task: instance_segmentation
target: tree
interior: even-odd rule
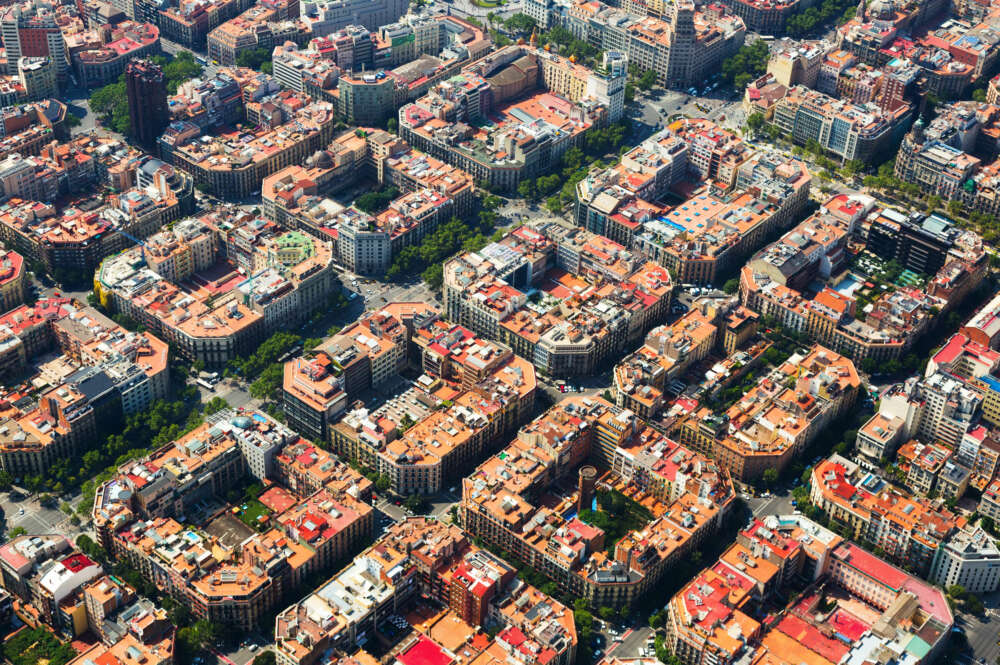
[[[655,71],[650,69],[644,71],[637,81],[637,85],[641,90],[646,91],[650,90],[655,85],[657,77]]]
[[[403,505],[406,509],[415,514],[421,512],[425,505],[425,501],[423,497],[414,494],[406,497],[403,502]]]
[[[765,118],[762,112],[754,112],[747,117],[746,120],[747,127],[751,130],[751,135],[756,136],[765,123]]]
[[[27,532],[25,528],[20,526],[17,526],[10,530],[8,535],[11,540],[19,536],[26,535]]]
[[[81,534],[76,539],[75,543],[78,549],[90,558],[99,562],[105,562],[107,559],[107,554],[102,547],[86,534]]]
[[[214,396],[210,401],[205,404],[204,410],[205,416],[210,415],[229,408],[228,402],[223,398],[219,396]]]
[[[985,530],[990,533],[994,535],[997,533],[995,523],[991,517],[983,516],[980,522],[980,526]]]
[[[386,474],[380,474],[378,478],[375,483],[375,488],[380,492],[385,492],[390,489],[391,485],[391,478]]]
[[[626,103],[632,103],[635,99],[635,85],[630,82],[625,85],[624,97]]]
[[[762,479],[766,486],[770,487],[774,486],[778,479],[778,474],[777,470],[773,468],[769,468],[764,471]]]
[[[14,478],[10,473],[5,470],[0,470],[0,491],[8,491],[12,489],[13,485]]]
[[[82,124],[82,119],[72,113],[66,113],[65,119],[66,125],[70,128],[74,128]]]
[[[519,12],[513,15],[509,18],[503,21],[504,27],[511,32],[530,33],[536,28],[537,24],[533,18],[523,13]]]
[[[739,289],[739,280],[736,278],[731,278],[724,283],[723,288],[724,292],[731,295],[736,293]]]
[[[278,390],[282,384],[283,376],[283,365],[275,363],[266,368],[254,382],[250,385],[249,390],[252,397],[259,399],[276,399]]]
[[[386,128],[389,132],[394,134],[398,134],[398,121],[396,117],[389,117],[386,123]]]
[[[271,60],[271,50],[264,48],[256,48],[254,49],[246,49],[242,50],[237,54],[236,61],[237,66],[259,70],[264,62]]]
[[[725,80],[738,90],[743,88],[749,83],[765,73],[769,55],[769,46],[762,40],[757,40],[751,45],[744,45],[733,55],[723,61],[721,68],[722,75]]]
[[[382,190],[371,192],[367,192],[359,197],[355,202],[355,208],[369,214],[376,214],[386,209],[391,201],[398,197],[399,193],[398,188],[390,186]]]
[[[276,661],[275,653],[272,650],[268,649],[256,656],[253,662],[253,665],[275,665]]]
[[[559,214],[562,210],[562,202],[559,196],[553,196],[546,200],[546,204],[545,205],[547,210],[554,215]]]

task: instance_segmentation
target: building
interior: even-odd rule
[[[329,568],[372,532],[373,509],[358,498],[367,494],[371,485],[352,470],[328,460],[324,468],[337,475],[316,492],[300,486],[299,499],[277,485],[259,497],[264,511],[256,523],[257,531],[243,527],[232,531],[240,523],[234,516],[241,508],[201,515],[196,508],[202,501],[221,496],[248,474],[262,481],[285,478],[280,457],[285,449],[297,458],[307,458],[313,450],[293,432],[258,413],[245,414],[230,410],[214,414],[209,421],[183,438],[157,450],[144,459],[128,462],[97,491],[93,515],[98,538],[115,559],[124,559],[154,580],[160,589],[187,605],[195,616],[244,630],[256,628],[284,594],[282,590],[295,588],[306,579]],[[174,516],[201,516],[183,527]]]
[[[147,60],[129,61],[125,69],[126,88],[131,124],[131,134],[140,144],[153,149],[169,118],[166,100],[166,91],[163,73],[159,66]]]
[[[21,58],[47,58],[55,69],[56,79],[59,86],[66,85],[69,65],[69,58],[59,20],[61,16],[60,10],[56,7],[31,0],[7,5],[0,14],[0,29],[6,54],[7,73],[16,72]]]
[[[137,19],[157,24],[164,37],[187,47],[201,50],[205,48],[207,34],[215,27],[249,9],[252,4],[249,0],[212,0],[208,3],[201,0],[183,0],[165,5],[157,3],[152,0],[135,0]]]
[[[857,104],[848,100],[837,99],[800,85],[788,88],[787,94],[775,103],[773,122],[783,133],[791,135],[796,143],[803,144],[812,140],[817,141],[824,149],[846,161],[855,159],[869,164],[881,153],[895,149],[906,131],[911,114],[911,106],[903,105],[891,110],[879,107],[872,102]]]
[[[526,662],[512,654],[530,652],[556,665],[572,665],[578,641],[571,613],[561,603],[516,579],[516,570],[493,554],[472,544],[459,528],[431,518],[415,517],[391,525],[383,537],[306,598],[290,606],[278,615],[275,628],[277,660],[282,665],[303,665],[316,662],[322,653],[331,651],[352,652],[386,615],[404,613],[402,607],[413,607],[433,618],[414,626],[414,632],[400,645],[397,657],[402,665],[449,660],[454,650],[481,665],[507,661]],[[339,665],[370,665],[378,661],[362,649],[334,661]],[[481,629],[496,629],[496,638],[490,638]]]
[[[876,206],[874,201],[850,203],[846,196],[837,196],[793,230],[754,256],[740,271],[740,293],[743,304],[765,316],[772,317],[786,327],[806,334],[812,339],[867,366],[900,358],[929,328],[936,315],[955,306],[982,281],[984,252],[981,239],[974,233],[960,231],[941,218],[914,213],[907,217],[895,210]],[[846,272],[848,240],[868,225],[867,248],[880,257],[899,260],[898,248],[905,242],[906,229],[916,229],[915,233],[936,232],[944,243],[939,254],[913,249],[913,255],[904,255],[914,273],[919,260],[928,273],[926,289],[903,285],[893,290],[875,291],[866,286],[854,288],[862,277]],[[861,295],[871,301],[859,311],[856,303]]]
[[[994,349],[1000,349],[1000,295],[993,298],[980,308],[962,327],[959,332],[971,341],[987,348]]]
[[[328,301],[334,273],[332,248],[330,244],[298,231],[287,231],[266,220],[232,208],[220,208],[201,217],[184,220],[147,240],[151,257],[146,265],[141,260],[146,247],[135,247],[103,262],[95,278],[95,288],[104,304],[136,320],[171,343],[181,355],[191,361],[200,360],[211,366],[222,365],[237,354],[247,354],[276,330],[307,318],[312,311]],[[206,273],[206,269],[218,270],[216,288],[190,292],[177,285]]]
[[[855,464],[835,455],[812,468],[811,501],[827,513],[832,520],[850,529],[853,534],[882,549],[888,559],[912,566],[919,574],[927,575],[930,571],[938,550],[956,530],[964,525],[966,519],[958,517],[941,504],[921,497],[913,497],[893,487],[880,477],[872,473],[864,472]]]
[[[127,63],[134,58],[146,58],[160,51],[159,30],[154,24],[125,21],[111,28],[109,38],[88,45],[82,49],[71,49],[72,65],[79,85],[86,88],[99,87],[115,81],[125,71]]]
[[[540,24],[559,22],[579,39],[587,40],[601,51],[620,51],[641,69],[655,71],[659,84],[681,88],[698,84],[707,79],[713,70],[717,70],[723,60],[737,51],[744,42],[746,27],[741,17],[726,13],[726,8],[718,5],[698,10],[692,2],[680,5],[680,11],[669,10],[661,1],[659,9],[647,10],[652,3],[632,3],[646,5],[642,11],[626,2],[621,4],[621,8],[611,7],[604,3],[573,0],[550,14]]]
[[[199,136],[200,130],[184,136],[175,144],[168,147],[169,158],[176,167],[189,173],[197,184],[222,197],[242,198],[259,193],[263,179],[292,163],[302,161],[327,145],[333,137],[336,122],[332,106],[327,102],[310,103],[308,97],[289,95],[288,104],[276,105],[282,100],[266,101],[255,108],[268,108],[274,115],[270,122],[251,121],[255,105],[247,105],[247,120],[256,124],[255,128],[244,126],[240,129],[231,129],[209,139]],[[161,140],[161,153],[165,143]]]
[[[594,605],[618,605],[630,603],[657,586],[663,575],[713,532],[724,517],[733,496],[728,474],[708,459],[681,446],[652,430],[632,413],[592,396],[565,399],[520,431],[508,447],[485,461],[463,481],[462,516],[466,530],[551,578],[563,591],[585,598]],[[609,552],[605,552],[603,531],[576,518],[579,507],[591,504],[597,471],[589,463],[611,470],[600,482],[620,488],[634,500],[649,507],[655,518],[639,531],[628,532]],[[536,498],[543,487],[554,487],[556,482],[580,488],[539,503]]]
[[[339,263],[357,274],[384,275],[392,260],[403,248],[417,243],[453,215],[469,214],[473,206],[473,179],[469,174],[410,148],[404,141],[380,130],[363,130],[363,132],[347,131],[336,137],[327,148],[308,157],[304,166],[290,166],[265,179],[261,185],[265,215],[286,227],[299,229],[317,237],[335,242]],[[372,217],[352,207],[347,208],[326,196],[355,183],[359,177],[367,177],[397,188],[403,193],[382,212]]]
[[[577,224],[640,252],[674,272],[677,282],[706,285],[716,280],[718,274],[733,269],[764,242],[768,235],[791,224],[808,199],[811,177],[802,162],[769,152],[753,153],[739,138],[706,120],[678,120],[625,154],[617,166],[601,171],[593,171],[576,186],[577,200],[575,215]],[[671,208],[658,203],[675,186],[685,184],[688,178],[703,185],[685,188],[685,202]]]
[[[981,529],[961,530],[954,535],[940,548],[932,565],[929,580],[946,589],[957,584],[965,588],[968,592],[981,595],[995,591],[1000,585],[1000,552],[994,540]]]
[[[478,61],[464,67],[458,77],[432,87],[429,93],[399,110],[400,136],[414,147],[459,168],[503,191],[514,191],[520,181],[545,173],[566,150],[582,141],[588,130],[617,120],[612,114],[624,108],[624,81],[627,61],[617,52],[604,54],[605,69],[599,72],[567,60],[553,57],[533,45],[509,45]],[[466,123],[483,119],[488,115],[503,119],[475,135]],[[504,146],[503,158],[495,146]],[[376,76],[369,85],[380,84]]]
[[[207,52],[210,59],[227,66],[236,65],[239,55],[244,52],[259,49],[270,51],[275,47],[289,41],[302,43],[312,36],[304,22],[297,21],[299,6],[293,2],[273,0],[253,6],[238,16],[223,23],[207,34]]]
[[[17,62],[17,72],[19,81],[25,92],[24,101],[30,101],[58,97],[59,89],[56,74],[56,69],[52,60],[47,57],[22,57]]]
[[[65,140],[68,134],[68,130],[65,124],[66,114],[66,106],[54,98],[42,101],[16,106],[7,107],[1,114],[3,128],[0,140],[0,160],[14,153],[24,156],[38,155],[46,145],[50,144],[54,139]]]
[[[717,561],[702,571],[668,602],[665,645],[685,665],[745,662],[776,664],[790,657],[801,663],[853,662],[871,659],[877,654],[918,664],[932,662],[945,649],[954,620],[942,591],[906,573],[801,516],[768,516],[764,521],[755,521]],[[771,601],[775,591],[808,583],[806,592],[764,625],[752,618]]]
[[[946,218],[936,214],[927,215],[915,214],[908,215],[892,209],[886,209],[870,219],[866,247],[871,252],[887,260],[895,259],[907,269],[917,273],[932,275],[942,269],[953,250],[961,252],[965,233]]]
[[[104,573],[102,567],[75,549],[65,537],[57,534],[19,535],[0,547],[0,580],[4,589],[18,601],[18,610],[23,620],[32,625],[44,622],[63,638],[72,639],[87,631],[87,622],[80,593],[82,587]]]
[[[370,312],[317,347],[307,356],[290,360],[284,364],[283,406],[290,423],[315,440],[331,441],[331,428],[354,400],[366,390],[379,387],[398,376],[398,372],[406,366],[413,332],[423,319],[436,317],[436,308],[418,303],[392,303],[379,310]]]
[[[466,327],[482,337],[504,343],[550,376],[569,376],[591,372],[602,361],[620,353],[627,341],[637,342],[666,316],[672,293],[672,281],[666,268],[641,259],[608,238],[557,223],[544,223],[534,227],[524,226],[476,253],[466,253],[444,264],[445,312],[448,319]],[[537,303],[529,303],[527,292],[536,287],[544,293]]]
[[[77,455],[98,436],[120,423],[123,416],[145,410],[153,401],[167,397],[169,376],[167,344],[151,334],[128,332],[96,311],[64,298],[42,300],[29,307],[24,305],[8,312],[0,320],[3,372],[8,375],[24,371],[28,361],[43,353],[57,349],[64,355],[42,367],[32,381],[39,391],[38,396],[29,398],[12,392],[0,417],[4,427],[0,440],[0,468],[14,475],[42,473],[58,459]]]
[[[512,435],[531,416],[537,384],[534,370],[529,362],[512,354],[508,347],[476,338],[468,329],[446,323],[429,313],[413,320],[413,332],[409,346],[416,347],[419,358],[409,360],[423,369],[424,374],[413,389],[375,409],[353,409],[331,429],[333,447],[339,454],[376,470],[390,481],[390,488],[399,495],[434,493],[440,491],[504,437]]]
[[[835,422],[852,407],[860,386],[860,379],[853,363],[847,358],[816,344],[804,355],[796,353],[769,374],[762,377],[758,384],[722,414],[723,423],[712,443],[712,457],[738,480],[747,481],[761,477],[766,469],[782,470],[800,454],[819,431]],[[678,423],[676,434],[682,443],[695,442],[700,428],[697,415],[693,415]]]
[[[246,107],[243,91],[244,84],[248,89],[254,84],[238,76],[246,70],[224,70],[218,72],[213,79],[193,79],[180,84],[175,95],[168,99],[172,121],[181,123],[185,127],[193,125],[203,130],[215,127],[231,126],[241,122],[246,118]],[[248,94],[251,101],[254,95]]]
[[[26,296],[25,283],[26,267],[22,256],[16,252],[8,250],[4,252],[0,262],[0,307],[5,313],[23,304]]]
[[[312,0],[301,5],[300,12],[301,17],[310,27],[310,32],[317,37],[325,36],[351,25],[364,27],[371,31],[376,31],[382,26],[393,23],[406,13],[409,5],[405,0]]]

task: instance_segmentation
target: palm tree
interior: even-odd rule
[[[489,29],[493,29],[493,24],[496,19],[496,14],[493,12],[488,12],[486,17],[488,26]]]

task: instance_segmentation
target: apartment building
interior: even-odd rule
[[[42,391],[37,399],[24,399],[23,394],[9,401],[1,416],[5,429],[0,439],[0,468],[17,475],[42,473],[58,458],[75,456],[101,432],[127,415],[146,409],[154,400],[165,398],[168,392],[168,346],[152,334],[128,332],[93,309],[63,298],[42,300],[30,307],[23,305],[0,317],[4,369],[8,372],[23,370],[28,360],[43,352],[58,349],[64,355],[42,366],[33,380]]]
[[[357,321],[326,340],[307,355],[290,360],[284,365],[283,403],[288,420],[299,430],[316,440],[329,441],[331,436],[330,428],[355,400],[366,390],[383,386],[386,382],[395,379],[408,364],[414,329],[437,316],[437,309],[427,303],[390,303],[378,310],[368,312]]]
[[[936,584],[946,588],[956,584],[963,586],[967,591],[977,594],[991,593],[1000,587],[1000,552],[994,540],[980,528],[961,530],[951,538],[940,548],[932,565],[929,580]]]
[[[361,26],[375,32],[382,26],[394,23],[407,11],[409,4],[404,0],[310,0],[300,6],[300,17],[310,26],[310,32],[318,37],[326,36],[350,25]]]
[[[189,48],[204,49],[209,32],[226,21],[249,9],[253,3],[248,0],[212,0],[206,3],[200,0],[180,0],[175,4],[164,6],[157,4],[151,0],[135,0],[136,10],[142,19],[157,24],[164,37]]]
[[[851,277],[843,277],[847,258],[846,247],[849,236],[868,223],[868,248],[882,257],[897,258],[897,247],[903,244],[900,221],[917,229],[922,215],[914,214],[911,221],[897,211],[872,205],[849,216],[834,214],[845,203],[834,198],[810,218],[754,256],[740,271],[740,292],[742,301],[747,307],[778,320],[785,326],[808,335],[816,341],[859,362],[869,359],[879,362],[900,358],[929,327],[937,314],[958,304],[983,278],[982,240],[974,233],[963,233],[955,229],[948,236],[943,231],[954,228],[927,217],[922,226],[942,230],[941,238],[950,237],[946,252],[933,255],[921,252],[923,264],[934,275],[925,289],[902,287],[891,292],[877,293],[870,309],[860,313],[856,309]],[[809,299],[801,294],[817,281],[825,286]],[[913,263],[919,259],[914,248]]]
[[[464,67],[458,77],[433,87],[429,93],[399,110],[400,136],[411,145],[466,171],[501,191],[514,191],[520,181],[545,173],[567,149],[580,143],[591,128],[617,121],[624,104],[624,86],[628,60],[618,52],[604,53],[601,73],[545,52],[532,45],[508,45],[476,62]],[[483,135],[473,135],[461,121],[464,117],[473,122],[488,115],[503,119]]]
[[[199,218],[183,220],[171,230],[161,232],[153,240],[150,264],[140,262],[146,248],[134,248],[103,262],[95,278],[95,288],[105,304],[141,323],[173,345],[186,359],[203,361],[212,366],[222,365],[237,354],[246,354],[276,330],[303,319],[328,300],[333,278],[333,252],[330,244],[297,231],[285,231],[270,222],[234,208],[220,208]],[[222,271],[215,290],[186,291],[173,282],[204,273],[205,266]]]
[[[625,154],[619,165],[603,171],[593,171],[577,185],[576,222],[581,226],[641,252],[674,272],[678,281],[695,284],[712,283],[718,274],[733,268],[776,230],[787,228],[808,199],[811,176],[800,162],[772,153],[753,153],[735,136],[705,120],[679,120]],[[694,189],[685,202],[672,208],[656,203],[675,185],[687,178],[707,183]]]
[[[79,85],[86,88],[99,87],[115,81],[125,70],[126,65],[132,58],[145,58],[156,54],[160,51],[159,30],[154,24],[125,21],[114,26],[110,32],[110,36],[101,34],[97,31],[88,31],[70,37],[69,47],[73,69]]]
[[[49,144],[55,139],[66,140],[68,132],[65,122],[67,110],[65,105],[54,98],[6,108],[0,114],[2,121],[2,131],[0,131],[0,160],[13,153],[17,153],[23,156],[39,155],[45,145]]]
[[[22,256],[16,252],[8,250],[3,252],[0,262],[0,309],[6,312],[14,309],[23,303],[26,295],[25,286],[26,267]]]
[[[198,507],[206,500],[222,495],[248,473],[260,479],[287,477],[280,456],[296,458],[302,465],[312,450],[295,433],[258,413],[245,414],[229,410],[212,416],[208,423],[141,460],[126,463],[113,478],[100,487],[95,501],[94,518],[99,539],[115,558],[123,558],[152,579],[160,589],[188,605],[195,616],[245,630],[255,629],[287,590],[330,567],[372,532],[373,509],[358,499],[367,493],[361,476],[343,466],[323,463],[317,471],[337,474],[315,492],[311,486],[298,485],[299,500],[277,485],[259,498],[274,514],[249,538],[238,534],[235,541],[226,522],[236,520],[229,512],[201,514]],[[173,518],[196,517],[184,527]]]
[[[666,405],[667,399],[664,394],[670,382],[683,375],[685,371],[695,363],[707,357],[717,344],[718,329],[714,316],[710,316],[698,308],[692,308],[671,326],[658,326],[649,332],[643,345],[615,366],[614,373],[615,400],[618,406],[628,409],[647,420],[654,418]]]
[[[855,464],[835,455],[813,467],[810,495],[812,503],[826,512],[833,520],[850,528],[855,535],[881,548],[890,560],[906,563],[923,575],[927,575],[940,547],[965,522],[939,503],[905,494],[875,474],[864,472]]]
[[[492,243],[476,253],[465,254],[444,264],[446,318],[469,328],[484,338],[501,341],[549,376],[568,376],[590,372],[594,366],[620,350],[627,341],[638,342],[646,332],[665,317],[672,293],[671,279],[665,267],[644,262],[616,242],[580,229],[552,223],[517,229],[497,243]],[[546,295],[537,303],[529,303],[525,291],[540,286]],[[542,279],[552,267],[569,273],[550,283]]]
[[[39,261],[50,271],[73,271],[76,275],[93,271],[104,258],[134,244],[122,233],[141,238],[151,235],[165,223],[178,218],[193,204],[193,186],[191,179],[158,160],[132,165],[133,169],[151,169],[142,176],[148,179],[139,186],[133,186],[115,196],[103,197],[87,192],[98,179],[98,160],[74,150],[64,151],[49,145],[39,156],[22,158],[16,153],[8,155],[0,164],[0,175],[6,200],[5,209],[0,216],[0,240],[30,261]]]
[[[799,662],[816,664],[836,659],[853,660],[869,659],[879,654],[911,659],[915,663],[931,663],[945,647],[954,618],[940,590],[908,574],[801,516],[769,516],[764,524],[756,523],[713,564],[706,568],[669,601],[665,645],[686,665],[742,662],[777,663],[791,655]],[[814,585],[772,621],[762,625],[753,618],[770,598],[768,592],[783,588],[791,581],[782,574],[789,569]],[[919,656],[904,650],[915,639],[922,641]],[[826,590],[837,584],[837,596]]]
[[[218,196],[241,199],[259,192],[263,179],[285,167],[303,160],[329,143],[333,136],[335,123],[333,109],[329,103],[306,103],[303,107],[296,101],[297,110],[287,116],[279,114],[283,121],[271,127],[237,129],[217,136],[209,140],[198,138],[176,145],[170,150],[169,158],[176,167],[189,173],[197,185],[208,187]]]
[[[87,623],[80,595],[82,587],[104,573],[102,567],[74,548],[65,537],[57,534],[18,535],[0,547],[0,583],[9,594],[18,600],[22,616],[32,624],[44,623],[65,639],[73,639],[87,630]]]
[[[519,654],[540,654],[555,665],[571,665],[576,653],[576,634],[571,613],[562,604],[530,586],[516,580],[516,570],[496,556],[471,544],[460,528],[430,518],[415,517],[391,525],[384,536],[311,595],[284,610],[276,619],[277,660],[284,665],[313,663],[328,650],[353,651],[388,615],[403,614],[402,607],[424,607],[421,597],[437,601],[444,610],[441,618],[415,626],[414,634],[401,644],[397,658],[406,665],[413,665],[427,658],[442,659],[455,648],[480,663],[527,662]],[[339,665],[375,663],[367,651],[360,650],[352,657],[336,661]],[[497,628],[496,638],[475,638],[478,626]]]
[[[0,29],[6,54],[7,72],[16,72],[22,57],[39,57],[48,58],[55,71],[57,83],[60,87],[66,84],[70,61],[60,23],[66,17],[63,10],[58,7],[30,0],[5,6],[0,14]]]
[[[289,2],[274,2],[255,5],[238,16],[223,23],[208,33],[206,41],[208,58],[228,66],[236,65],[239,57],[242,53],[262,49],[269,51],[287,41],[301,43],[309,39],[312,35],[306,23],[297,19],[299,9],[297,3]]]
[[[774,105],[773,123],[784,133],[791,135],[796,143],[803,144],[811,140],[817,141],[826,150],[845,160],[858,160],[869,164],[883,151],[895,149],[905,133],[912,111],[910,105],[903,105],[891,110],[879,107],[872,102],[860,105],[853,102],[834,98],[800,85],[788,88],[787,94]]]
[[[264,214],[286,227],[297,228],[323,239],[335,239],[338,259],[342,265],[359,274],[384,275],[394,256],[405,247],[416,243],[452,216],[471,213],[474,198],[472,176],[411,148],[406,143],[380,130],[348,131],[335,138],[328,147],[307,159],[304,166],[290,166],[263,180]],[[403,192],[385,211],[374,216],[344,206],[326,196],[348,186],[362,176],[370,177],[384,184],[395,186]]]
[[[978,272],[981,267],[981,241],[976,234],[957,228],[951,221],[936,214],[925,216],[917,213],[908,215],[896,210],[886,208],[869,215],[866,249],[887,260],[895,259],[906,268],[914,272],[932,275],[942,270],[952,258],[961,258],[968,262],[973,271]]]
[[[661,85],[683,87],[697,84],[707,79],[712,71],[718,68],[723,60],[743,46],[747,26],[740,17],[729,13],[725,7],[715,6],[698,10],[693,3],[683,3],[672,11],[661,2],[659,8],[649,11],[649,3],[642,11],[626,2],[619,7],[612,7],[602,2],[587,2],[583,0],[572,0],[550,14],[544,22],[559,22],[579,39],[586,39],[600,50],[621,52],[643,70],[654,70]]]
[[[439,491],[503,437],[509,436],[531,416],[537,384],[534,369],[528,361],[512,355],[509,350],[478,340],[467,330],[428,318],[414,334],[413,342],[420,350],[422,366],[429,372],[421,381],[424,389],[415,389],[375,410],[355,409],[331,428],[334,449],[347,458],[356,460],[390,478],[392,490],[398,494],[425,494]]]
[[[549,577],[564,591],[586,598],[594,605],[628,604],[655,587],[666,571],[712,533],[726,513],[733,497],[728,474],[709,460],[674,443],[643,424],[634,414],[595,397],[567,398],[522,429],[506,449],[483,463],[463,482],[462,517],[467,530]],[[640,531],[627,533],[607,555],[603,551],[604,531],[579,521],[575,511],[592,500],[596,469],[586,466],[589,459],[612,471],[610,482],[618,483],[636,500],[657,506],[654,519]],[[535,502],[536,491],[557,481],[570,481],[579,468],[579,490],[540,505]]]

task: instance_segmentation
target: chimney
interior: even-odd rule
[[[595,490],[597,474],[596,468],[589,465],[581,466],[578,472],[578,500],[577,511],[578,513],[585,509],[590,509]]]

